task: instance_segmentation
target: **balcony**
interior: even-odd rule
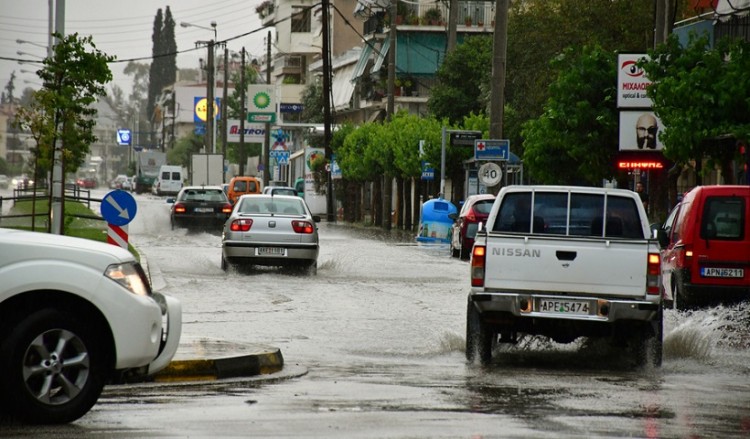
[[[426,30],[445,31],[448,20],[448,8],[441,4],[425,4],[413,5],[399,2],[395,23],[400,30]],[[495,11],[494,3],[481,1],[469,1],[461,3],[457,18],[457,29],[462,32],[483,31],[493,31]],[[392,23],[387,10],[378,10],[369,15],[365,21],[364,30],[366,35],[381,33]]]

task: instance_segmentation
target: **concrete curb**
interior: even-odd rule
[[[276,373],[283,369],[284,361],[280,349],[267,346],[232,343],[219,340],[201,339],[189,342],[188,348],[183,342],[174,360],[164,369],[151,377],[153,381],[160,382],[209,381],[228,378],[246,377]],[[225,356],[216,353],[225,352]]]

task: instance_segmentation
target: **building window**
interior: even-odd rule
[[[298,33],[307,33],[311,32],[311,8],[296,7],[292,7],[291,26],[291,31]]]

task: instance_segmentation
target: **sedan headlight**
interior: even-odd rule
[[[105,276],[120,284],[134,294],[141,296],[151,296],[151,292],[150,285],[141,267],[134,263],[127,263],[125,264],[118,264],[109,266],[105,272]]]

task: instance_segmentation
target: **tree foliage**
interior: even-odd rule
[[[301,115],[301,119],[310,123],[324,123],[323,104],[323,90],[321,80],[314,80],[316,81],[311,81],[304,87],[301,100],[303,107]]]
[[[653,109],[665,127],[660,133],[664,155],[677,163],[684,164],[691,160],[706,158],[716,163],[725,165],[735,157],[737,150],[732,143],[729,148],[721,148],[713,140],[730,137],[747,142],[750,133],[750,43],[737,39],[725,38],[718,40],[713,48],[708,48],[708,38],[691,37],[687,45],[683,47],[675,36],[671,36],[666,43],[648,52],[649,58],[639,63],[652,83],[647,90],[653,102]]]
[[[429,111],[438,119],[447,118],[453,123],[459,123],[466,114],[483,112],[485,107],[481,99],[480,85],[488,82],[491,74],[490,68],[492,56],[492,39],[487,36],[475,36],[466,38],[453,52],[448,54],[437,72],[438,84],[432,88],[428,104]]]
[[[34,152],[38,171],[51,171],[53,153],[58,143],[61,145],[65,172],[74,172],[83,162],[90,149],[90,144],[98,140],[93,132],[97,112],[93,105],[96,100],[106,94],[104,84],[112,80],[112,74],[107,64],[115,59],[96,49],[91,37],[79,37],[77,33],[63,37],[59,34],[54,35],[59,42],[54,46],[52,56],[44,60],[44,66],[38,73],[45,85],[34,93],[32,104],[17,113],[16,122],[28,128],[38,145]]]
[[[152,62],[149,68],[149,76],[147,102],[146,110],[148,119],[152,127],[161,122],[162,113],[157,102],[164,88],[175,83],[177,70],[176,63],[177,50],[174,31],[175,23],[168,5],[163,16],[162,9],[158,9],[154,22],[152,37]]]
[[[618,149],[618,121],[616,103],[616,54],[605,50],[598,46],[584,46],[582,52],[568,48],[553,63],[553,68],[559,73],[549,89],[550,95],[544,106],[544,112],[539,118],[528,121],[524,126],[522,133],[525,139],[524,161],[532,177],[540,182],[550,184],[599,184],[601,179],[613,176],[612,164]]]

